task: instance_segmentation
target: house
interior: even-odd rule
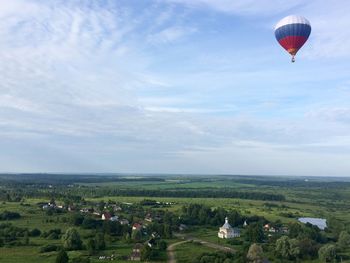
[[[51,202],[45,203],[37,203],[42,206],[42,209],[55,208],[56,208],[56,204],[54,200],[49,201]]]
[[[93,213],[94,211],[94,209],[92,208],[84,208],[80,209],[80,212],[83,213]]]
[[[119,221],[121,225],[128,225],[129,223],[130,222],[126,219],[120,219]]]
[[[154,232],[150,235],[154,238],[160,238],[160,235],[156,232]]]
[[[142,225],[138,223],[134,223],[132,227],[132,230],[141,230],[142,226]]]
[[[278,230],[274,227],[268,224],[265,224],[264,226],[264,230],[271,233],[276,233],[277,231]]]
[[[101,212],[98,210],[94,210],[93,215],[100,216],[101,216]]]
[[[57,208],[57,206],[54,200],[52,200],[46,204],[43,204],[42,209],[46,210],[45,209],[53,208]]]
[[[76,210],[76,207],[72,205],[69,205],[68,207],[68,211],[70,211],[71,212]]]
[[[156,240],[153,238],[151,238],[147,243],[147,245],[151,248],[155,246],[156,244]]]
[[[281,229],[279,229],[268,224],[267,224],[265,225],[264,226],[264,230],[271,233],[276,233],[281,231]]]
[[[274,233],[278,232],[277,231],[277,229],[273,227],[270,227],[269,232]]]
[[[112,217],[112,216],[109,212],[106,212],[102,213],[101,219],[107,221],[109,221]]]
[[[224,238],[228,239],[231,238],[240,237],[240,233],[239,229],[233,228],[231,226],[228,221],[228,220],[227,216],[225,219],[225,224],[221,227],[219,228],[218,237],[220,238]]]
[[[120,206],[116,205],[113,206],[113,211],[115,212],[122,211],[122,208]]]
[[[118,216],[112,216],[110,219],[110,221],[115,222],[117,222],[119,218]]]
[[[56,204],[54,200],[51,200],[48,204],[48,206],[52,207],[56,207]]]
[[[151,214],[147,214],[144,220],[148,222],[152,222],[153,220],[152,215]]]
[[[140,261],[141,259],[141,250],[143,246],[143,245],[139,243],[137,243],[133,248],[132,253],[130,257],[130,260],[135,261]]]
[[[281,228],[281,232],[284,233],[288,233],[289,231],[288,227],[284,226]]]

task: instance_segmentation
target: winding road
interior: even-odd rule
[[[185,241],[181,241],[176,243],[171,244],[167,249],[168,259],[168,263],[176,263],[175,254],[175,248],[176,246],[190,241],[186,240]]]
[[[176,263],[175,252],[175,247],[181,244],[189,242],[196,242],[201,244],[201,245],[209,247],[214,249],[219,250],[226,252],[235,253],[235,250],[232,248],[220,245],[206,241],[196,238],[191,237],[189,236],[177,235],[178,238],[180,238],[184,239],[184,241],[180,241],[176,243],[171,244],[167,249],[168,259],[168,263]]]

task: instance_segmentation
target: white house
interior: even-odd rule
[[[240,233],[239,229],[232,228],[230,224],[228,223],[228,219],[226,216],[225,220],[225,224],[221,227],[219,228],[218,237],[221,238],[227,238],[225,239],[231,238],[240,237]]]

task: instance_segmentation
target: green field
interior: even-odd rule
[[[180,245],[176,247],[176,258],[178,263],[185,263],[190,262],[193,258],[197,257],[203,253],[211,252],[215,252],[215,250],[201,245],[201,244],[193,242],[188,242],[190,243],[185,243]]]

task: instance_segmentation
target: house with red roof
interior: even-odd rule
[[[112,217],[112,216],[109,212],[106,212],[102,213],[101,219],[107,221],[109,221]]]

